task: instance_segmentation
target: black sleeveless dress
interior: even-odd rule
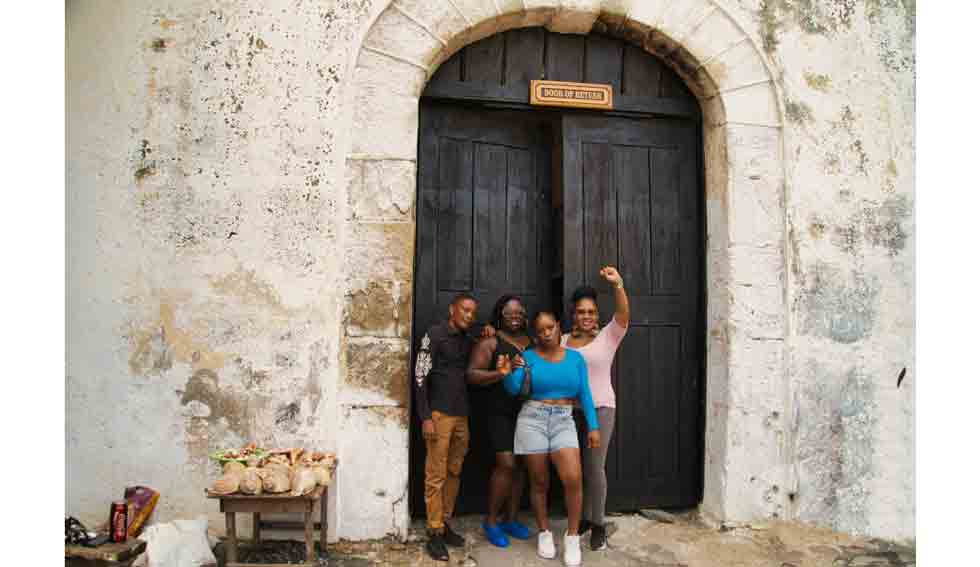
[[[516,421],[521,405],[515,396],[510,395],[504,388],[502,380],[491,385],[487,396],[488,408],[488,434],[491,446],[495,453],[504,452],[513,452]],[[523,354],[519,348],[498,336],[497,345],[490,362],[488,370],[495,370],[498,356],[503,355],[510,357]]]

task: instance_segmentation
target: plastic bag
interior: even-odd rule
[[[93,538],[96,534],[90,531],[77,519],[69,516],[65,520],[65,545],[81,545]]]
[[[158,524],[147,527],[139,538],[147,543],[147,567],[194,567],[216,565],[217,561],[211,549],[207,536],[207,516],[201,516],[193,520],[176,520],[170,523]]]
[[[232,494],[238,491],[240,484],[241,474],[237,472],[230,472],[232,473],[227,473],[215,480],[211,487],[210,491],[215,494],[223,495]]]
[[[316,488],[317,484],[316,477],[313,470],[310,467],[296,467],[296,469],[293,474],[291,496],[298,496],[307,494]]]
[[[263,480],[258,468],[254,467],[248,467],[243,472],[239,486],[239,489],[242,493],[247,494],[257,495],[262,493],[263,485]]]
[[[231,494],[237,492],[239,488],[242,475],[245,469],[244,465],[238,462],[230,461],[223,466],[224,474],[213,483],[210,491],[215,494],[224,495]]]
[[[317,485],[326,486],[328,485],[331,479],[331,472],[328,466],[318,464],[311,467],[311,469],[314,473]]]
[[[283,466],[267,467],[262,468],[262,477],[263,491],[271,493],[280,493],[289,491],[290,487],[290,479],[289,468]]]

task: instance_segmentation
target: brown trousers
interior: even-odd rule
[[[468,417],[449,416],[436,411],[431,411],[435,430],[435,438],[426,441],[425,484],[425,499],[428,528],[441,533],[444,525],[444,521],[452,516],[459,488],[461,472],[469,441]]]

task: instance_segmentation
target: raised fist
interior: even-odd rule
[[[621,287],[623,284],[623,279],[615,267],[611,266],[606,266],[600,269],[599,273],[602,278],[615,287]]]

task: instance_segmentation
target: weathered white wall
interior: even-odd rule
[[[798,499],[790,505],[792,516],[851,532],[911,539],[915,536],[914,403],[916,376],[914,362],[914,205],[915,0],[838,1],[742,3],[741,9],[753,18],[780,79],[786,113],[785,139],[790,257],[790,452],[787,456],[798,477]],[[903,367],[909,370],[900,388],[895,385]]]
[[[337,123],[344,112],[340,94],[357,23],[369,17],[369,3],[169,2],[67,2],[68,312],[66,510],[93,524],[104,519],[108,503],[129,484],[144,483],[161,490],[159,521],[208,511],[216,519],[216,506],[201,497],[216,471],[206,458],[210,451],[252,440],[265,444],[340,449],[337,396],[343,262],[336,252],[346,189],[336,166]]]
[[[407,506],[407,366],[413,244],[417,98],[428,74],[462,44],[517,25],[548,25],[554,30],[582,33],[598,24],[658,53],[689,77],[705,108],[709,237],[708,420],[704,511],[732,523],[774,515],[887,538],[914,539],[913,184],[914,2],[883,0],[673,2],[655,1],[410,0],[262,2],[175,0],[163,3],[67,2],[67,182],[68,280],[66,510],[95,524],[127,484],[146,483],[163,491],[158,520],[215,510],[200,494],[215,472],[205,457],[210,450],[252,439],[271,445],[304,444],[338,451],[341,463],[333,500],[332,537],[366,538],[405,533]],[[900,389],[894,385],[902,366],[910,370]]]

